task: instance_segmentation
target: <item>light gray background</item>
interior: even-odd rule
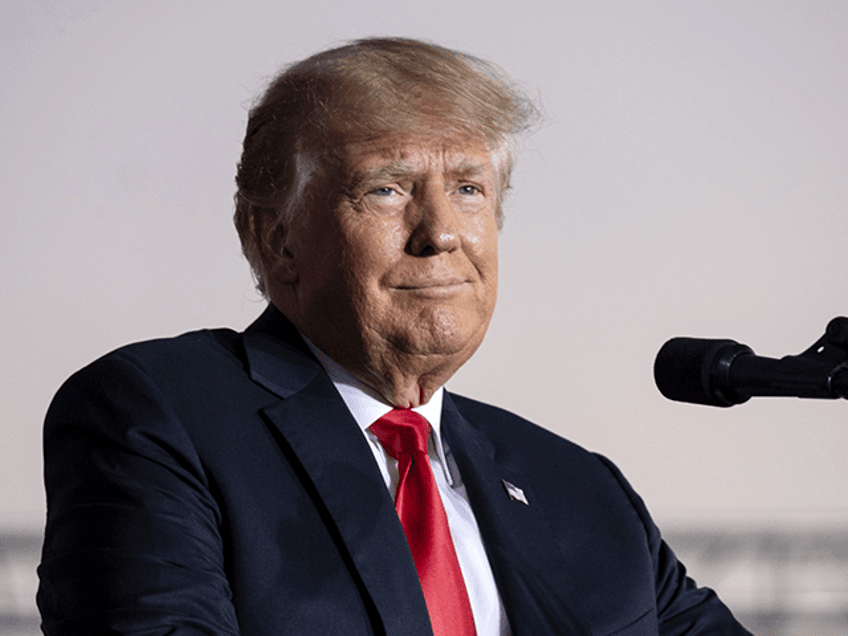
[[[540,98],[548,117],[523,145],[502,241],[499,308],[484,346],[448,387],[516,411],[618,462],[661,523],[828,521],[848,519],[848,403],[785,399],[758,400],[727,410],[669,403],[652,383],[652,360],[665,339],[679,335],[736,338],[769,357],[801,352],[820,336],[831,317],[848,313],[848,4],[841,0],[664,2],[436,0],[425,2],[371,1],[32,1],[4,2],[0,15],[0,190],[2,194],[0,301],[0,516],[4,524],[39,525],[43,518],[40,425],[50,397],[70,372],[123,343],[209,326],[245,327],[262,309],[231,225],[233,178],[250,100],[280,66],[351,38],[377,34],[422,37],[494,60]]]

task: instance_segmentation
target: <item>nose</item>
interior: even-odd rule
[[[458,212],[443,189],[439,188],[430,188],[425,192],[416,208],[417,214],[414,221],[414,226],[408,244],[409,251],[416,256],[428,256],[453,251],[459,248],[460,244]]]

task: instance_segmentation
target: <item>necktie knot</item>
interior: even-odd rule
[[[430,429],[430,425],[424,417],[409,409],[394,409],[379,419],[371,425],[370,430],[374,433],[385,449],[393,458],[398,459],[401,454],[408,453],[412,454],[419,453],[427,454],[427,448]]]

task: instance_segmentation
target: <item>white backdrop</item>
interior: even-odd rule
[[[445,0],[403,4],[395,0],[82,1],[18,0],[0,8],[0,185],[2,208],[0,291],[0,519],[36,526],[43,520],[39,427],[51,395],[71,372],[122,343],[209,326],[245,327],[262,310],[231,224],[234,173],[250,100],[280,66],[351,38],[373,35],[419,36],[493,60],[541,98],[547,120],[523,145],[502,240],[500,303],[485,345],[448,387],[509,408],[609,457],[622,467],[662,524],[682,520],[848,519],[848,403],[785,399],[757,400],[727,410],[670,403],[652,386],[652,360],[665,339],[679,335],[734,338],[773,358],[802,351],[821,335],[831,317],[848,314],[848,4],[841,0],[664,2]]]

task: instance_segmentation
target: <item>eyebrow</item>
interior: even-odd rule
[[[449,171],[452,176],[461,177],[469,177],[478,176],[485,173],[487,169],[492,167],[490,162],[486,164],[466,159],[462,161],[459,165]]]
[[[361,170],[353,173],[348,183],[348,189],[352,191],[375,184],[394,180],[400,177],[413,177],[424,174],[426,170],[420,168],[418,164],[399,160],[377,166],[370,170]],[[485,173],[487,169],[487,164],[465,158],[457,165],[448,170],[447,174],[456,179],[464,179],[478,176]]]
[[[424,172],[415,164],[403,161],[394,161],[387,164],[380,165],[370,170],[360,170],[353,173],[350,184],[354,190],[366,184],[370,184],[394,180],[399,177],[418,175]]]

